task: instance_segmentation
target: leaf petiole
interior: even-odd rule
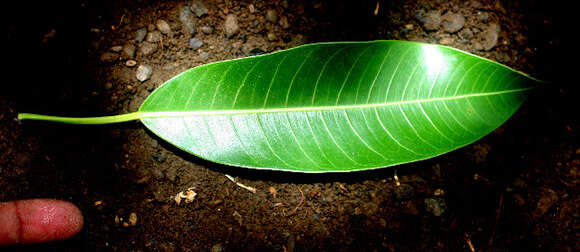
[[[77,118],[73,117],[69,117],[53,116],[36,114],[26,113],[22,113],[18,114],[18,120],[39,120],[56,122],[72,124],[107,124],[118,123],[136,120],[140,119],[142,116],[140,112],[135,112],[131,113],[111,116],[93,117],[83,117]]]

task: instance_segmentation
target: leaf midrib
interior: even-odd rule
[[[373,108],[395,106],[407,104],[419,104],[433,102],[449,101],[477,97],[482,97],[507,94],[519,92],[524,92],[535,88],[534,86],[529,88],[524,88],[508,90],[480,93],[469,94],[446,97],[429,98],[421,99],[416,99],[403,101],[376,103],[367,104],[345,105],[319,106],[280,108],[260,109],[217,110],[184,111],[143,112],[143,111],[138,112],[140,119],[150,118],[171,117],[207,116],[239,115],[250,114],[280,113],[297,112],[325,111],[338,110],[347,110]]]

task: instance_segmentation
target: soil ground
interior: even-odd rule
[[[64,251],[209,251],[254,250],[297,251],[312,250],[421,251],[580,251],[578,236],[580,228],[578,108],[569,85],[560,80],[558,60],[562,55],[559,12],[553,4],[530,1],[255,1],[204,0],[207,14],[187,13],[194,1],[14,1],[3,6],[7,13],[3,18],[4,61],[8,63],[2,74],[3,85],[0,97],[0,201],[30,198],[56,198],[74,202],[84,214],[85,226],[79,235],[66,241],[1,249]],[[206,63],[288,48],[310,42],[396,39],[445,44],[494,60],[551,82],[549,87],[533,96],[504,126],[474,144],[442,156],[425,161],[367,172],[313,175],[255,170],[222,166],[190,156],[159,139],[137,122],[105,126],[75,126],[38,122],[18,122],[15,118],[18,111],[73,116],[97,116],[135,111],[152,90],[184,70]],[[144,83],[136,79],[136,67],[126,66],[129,59],[152,67],[152,77]],[[173,196],[192,187],[197,194],[193,202],[176,204]],[[239,31],[228,38],[224,31],[224,21],[229,14],[238,20]],[[257,188],[256,194],[240,188],[226,178],[225,173],[235,177],[240,183]],[[171,31],[164,35],[155,24],[165,19]],[[189,42],[192,36],[204,42],[200,48],[192,49]],[[180,14],[185,15],[196,28],[192,35]],[[143,40],[135,38],[140,29],[149,34]],[[401,184],[397,186],[394,180],[395,170]]]

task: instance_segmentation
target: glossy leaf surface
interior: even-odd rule
[[[193,68],[171,79],[152,93],[140,108],[139,112],[142,122],[154,133],[185,151],[211,161],[235,166],[304,172],[350,171],[380,168],[425,159],[446,153],[476,141],[501,125],[517,110],[536,83],[532,78],[500,64],[448,47],[401,41],[377,41],[373,42],[348,42],[312,44],[261,56],[219,62]]]

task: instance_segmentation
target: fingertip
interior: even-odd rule
[[[3,221],[7,223],[8,235],[5,235],[4,244],[10,244],[21,243],[25,244],[63,240],[71,237],[78,233],[82,228],[83,224],[83,218],[81,212],[76,206],[69,202],[59,200],[47,199],[33,199],[29,200],[23,200],[3,203],[0,206],[0,214],[3,210],[6,217],[0,219],[0,226]],[[3,244],[2,237],[0,233],[0,244]]]

